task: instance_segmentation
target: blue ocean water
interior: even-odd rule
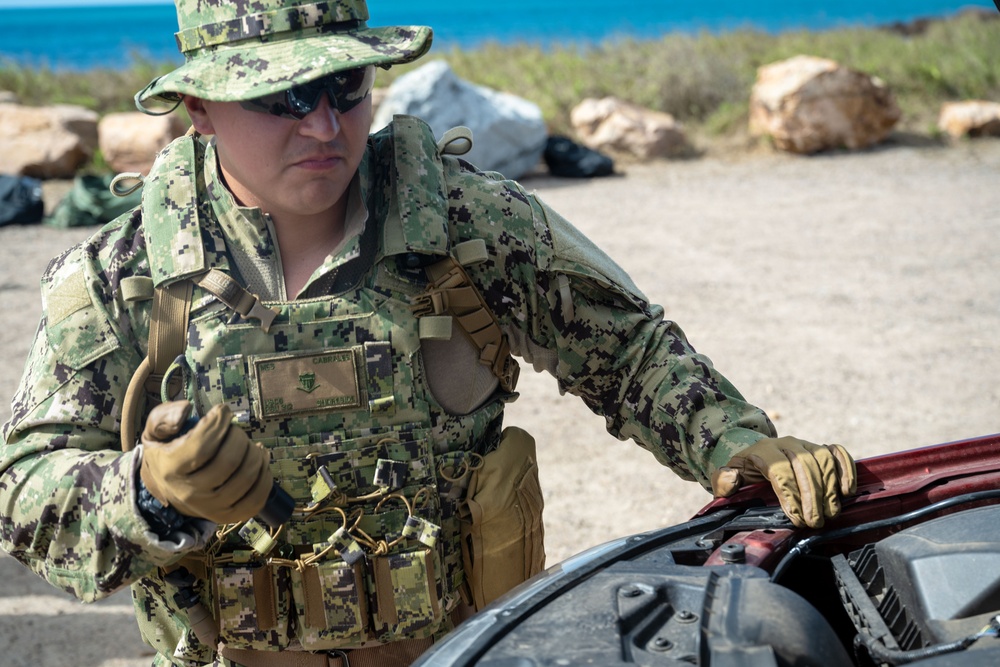
[[[512,42],[593,44],[622,37],[654,38],[668,32],[721,32],[746,27],[772,32],[803,28],[817,30],[854,25],[873,26],[923,17],[946,16],[971,6],[996,11],[991,0],[846,0],[827,3],[809,3],[772,0],[716,0],[711,3],[679,2],[675,0],[637,0],[612,6],[605,0],[506,0],[500,3],[487,3],[477,0],[372,0],[370,25],[429,25],[435,28],[435,51],[442,52],[453,46],[472,47],[487,41]],[[69,7],[2,8],[9,0],[0,0],[0,67],[4,59],[26,65],[43,65],[63,69],[113,68],[129,63],[135,54],[156,61],[182,62],[173,39],[177,23],[172,3],[128,6],[91,6],[84,0]]]

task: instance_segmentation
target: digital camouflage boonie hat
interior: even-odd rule
[[[148,113],[159,113],[148,106],[150,102],[165,104],[172,110],[185,94],[216,101],[241,101],[284,90],[338,71],[369,65],[385,67],[414,60],[428,52],[432,39],[432,29],[422,26],[367,27],[369,13],[365,0],[331,0],[320,2],[306,2],[302,0],[175,0],[179,30],[174,37],[187,62],[177,69],[154,80],[134,97],[137,107]]]

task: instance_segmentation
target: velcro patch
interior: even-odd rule
[[[78,270],[52,289],[47,296],[46,310],[49,323],[55,325],[61,322],[74,313],[90,306],[92,302],[90,295],[87,289],[83,270]]]
[[[256,356],[250,358],[250,367],[254,380],[251,384],[256,400],[255,411],[260,418],[269,418],[306,412],[321,412],[346,409],[356,409],[362,405],[361,385],[355,351],[349,348],[322,352]]]

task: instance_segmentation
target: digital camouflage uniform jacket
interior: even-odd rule
[[[137,510],[135,496],[136,457],[121,452],[119,442],[122,403],[127,384],[146,353],[150,301],[124,302],[119,291],[124,278],[150,274],[149,253],[140,215],[124,215],[52,261],[42,279],[43,315],[0,447],[0,546],[51,583],[87,602],[102,598],[176,561],[199,545],[158,542]],[[680,475],[710,488],[709,475],[739,450],[774,432],[764,412],[745,402],[735,388],[689,345],[681,330],[639,292],[627,275],[565,220],[515,182],[481,172],[457,157],[443,156],[449,224],[453,242],[483,238],[490,258],[467,269],[510,340],[514,354],[557,377],[560,388],[581,398],[590,409],[606,418],[608,431],[622,440],[631,438]],[[391,131],[374,134],[358,175],[369,213],[366,225],[380,225],[395,202],[385,174],[392,169]],[[261,262],[276,262],[276,250],[265,229],[239,239],[222,229],[227,247],[254,248]],[[206,177],[216,210],[236,209],[217,176],[211,147]],[[314,289],[351,258],[330,256],[312,277]],[[227,248],[205,248],[226,266]],[[168,250],[183,255],[181,245]]]

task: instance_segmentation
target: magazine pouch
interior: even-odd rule
[[[214,569],[214,587],[216,599],[216,616],[220,625],[220,638],[226,645],[236,648],[270,650],[287,646],[289,642],[289,610],[288,605],[290,584],[288,571],[260,561],[254,552],[236,552],[231,562],[216,563]]]
[[[364,589],[364,559],[350,563],[342,560],[324,561],[310,564],[299,570],[291,571],[294,598],[299,626],[298,634],[301,644],[309,650],[323,650],[363,643],[367,639],[368,623],[367,601]]]
[[[376,598],[376,618],[380,626],[379,641],[387,641],[428,636],[439,629],[443,618],[442,605],[437,592],[434,551],[430,549],[418,548],[408,551],[377,556],[371,559],[372,575],[374,579]]]

